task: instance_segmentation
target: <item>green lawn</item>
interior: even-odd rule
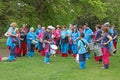
[[[120,53],[119,49],[118,51],[116,56],[111,56],[110,61],[110,68],[106,70],[102,69],[101,68],[102,64],[99,64],[95,63],[93,58],[93,54],[91,54],[92,56],[90,60],[87,60],[87,65],[86,69],[83,70],[79,69],[79,64],[77,64],[73,58],[72,58],[70,54],[69,57],[65,58],[63,58],[58,54],[56,58],[51,57],[51,63],[49,64],[48,65],[43,63],[43,57],[39,55],[40,54],[36,52],[34,57],[32,58],[25,57],[19,58],[14,62],[10,62],[4,61],[5,62],[0,62],[0,80],[120,80]],[[117,47],[119,48],[119,46]]]

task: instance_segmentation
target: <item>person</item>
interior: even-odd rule
[[[29,31],[28,27],[27,29],[27,24],[25,22],[22,26],[22,27],[24,31],[24,32],[28,33]]]
[[[42,45],[43,45],[43,39],[45,30],[46,31],[45,27],[42,27],[42,31],[40,33],[38,37],[39,41],[39,45],[40,43],[39,48],[39,52],[40,52],[42,56],[46,56],[45,55],[44,49]]]
[[[35,28],[31,27],[28,34],[27,35],[27,45],[28,53],[28,57],[33,57],[34,55],[34,50],[35,44],[31,42],[34,41],[35,41],[36,37],[35,36],[34,29]]]
[[[78,52],[79,56],[78,54],[79,58],[79,68],[81,69],[85,69],[86,67],[86,56],[88,43],[86,39],[84,39],[84,33],[81,33],[80,40],[79,38],[78,45]]]
[[[66,29],[66,28],[65,24],[62,28],[61,35],[61,39],[60,44],[62,57],[67,57],[68,55],[69,44],[68,43],[68,37],[69,35]]]
[[[94,42],[100,44],[101,40],[101,35],[102,37],[101,33],[102,35],[101,25],[99,24],[98,23],[95,27],[96,31],[95,32],[94,38]],[[102,56],[97,56],[95,52],[94,53],[94,58],[97,63],[102,63]]]
[[[13,30],[17,27],[17,23],[16,22],[12,22],[10,25],[10,26],[8,30],[8,36],[9,34],[7,41],[7,46],[9,46],[10,52],[10,54],[8,58],[8,61],[11,62],[15,61],[15,48],[16,44],[14,43],[13,38],[15,38],[16,37],[15,32],[15,30]]]
[[[15,57],[21,57],[20,52],[21,45],[19,44],[21,43],[20,40],[20,33],[19,28],[15,28],[15,33],[16,37],[14,38],[15,40],[15,45],[16,43],[15,50]]]
[[[75,59],[76,55],[78,53],[78,46],[77,45],[78,44],[78,40],[75,39],[78,39],[80,37],[80,32],[77,30],[77,26],[75,24],[71,34],[71,41],[72,41],[71,48],[72,49],[72,55]],[[76,40],[76,41],[75,40]],[[75,41],[75,42],[74,42]]]
[[[52,31],[53,27],[52,26],[48,26],[47,30],[44,32],[43,41],[43,46],[45,53],[44,62],[45,64],[49,64],[50,62],[50,45],[52,42]]]
[[[115,55],[117,50],[117,48],[118,37],[118,33],[116,29],[115,30],[115,26],[112,26],[113,32],[113,43],[114,47],[116,50],[114,53]]]
[[[103,27],[102,30],[102,34],[103,32],[102,37],[101,43],[102,47],[103,58],[103,62],[104,64],[102,68],[104,69],[108,69],[109,67],[109,63],[110,51],[109,52],[110,48],[109,50],[110,47],[109,43],[110,45],[110,41],[112,41],[112,37],[110,36],[108,32],[109,32],[109,31],[108,27]]]
[[[20,28],[20,40],[21,44],[19,45],[21,45],[20,52],[20,56],[25,56],[27,53],[27,42],[26,37],[27,35],[26,30],[25,32],[23,28]]]
[[[54,36],[55,38],[54,39],[55,43],[57,46],[58,48],[60,45],[60,34],[61,32],[60,25],[58,25],[57,24],[56,29],[54,32]],[[59,53],[59,51],[58,49],[56,53]]]
[[[41,24],[38,24],[37,27],[38,27],[35,32],[35,35],[37,39],[39,35],[42,30]],[[39,42],[35,45],[36,49],[36,51],[37,49],[39,53],[41,49],[41,43]]]
[[[71,54],[72,54],[72,48],[71,50],[72,41],[70,36],[71,36],[73,28],[74,27],[72,23],[71,25],[70,23],[69,28],[67,31],[67,32],[69,36],[68,40],[69,44],[69,48],[68,53]]]
[[[80,25],[78,30],[79,30],[80,33],[83,33],[83,27],[84,26]]]
[[[112,28],[111,27],[110,23],[108,22],[107,21],[104,25],[105,28],[106,26],[109,30],[108,34],[112,37],[112,40],[114,36],[114,32]],[[111,43],[109,44],[111,56],[113,55],[114,52],[115,54],[116,50],[114,47],[113,40],[109,42]]]
[[[83,31],[85,35],[84,37],[88,42],[89,44],[91,42],[92,38],[93,34],[94,35],[93,31],[89,28],[87,23],[85,23],[83,27],[84,29],[84,31]],[[90,50],[88,48],[88,52],[86,54],[86,59],[90,59]]]

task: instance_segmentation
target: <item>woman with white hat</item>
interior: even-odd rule
[[[35,41],[36,37],[35,38],[34,28],[32,27],[31,26],[30,31],[27,35],[27,43],[28,53],[28,57],[33,57],[34,55],[34,47],[37,42]]]
[[[48,26],[47,30],[44,32],[43,41],[43,47],[45,52],[44,63],[49,64],[50,62],[50,45],[52,41],[52,31],[53,27],[52,26]]]

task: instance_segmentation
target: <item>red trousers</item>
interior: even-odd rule
[[[117,42],[113,42],[113,44],[115,48],[116,50],[117,48]]]
[[[20,55],[23,53],[24,57],[27,53],[27,46],[26,42],[21,42],[21,44]]]
[[[20,49],[17,45],[15,48],[15,53],[16,57],[20,57],[21,56],[20,53]]]
[[[109,65],[109,61],[110,53],[108,49],[109,48],[102,48],[103,58],[104,65]]]

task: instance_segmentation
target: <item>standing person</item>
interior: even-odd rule
[[[58,48],[60,45],[60,36],[61,30],[59,25],[57,25],[56,27],[56,31],[55,29],[54,34],[55,38],[54,39],[55,43],[57,46]],[[57,54],[59,52],[57,49]]]
[[[20,31],[20,39],[21,45],[20,52],[20,56],[25,56],[27,53],[27,43],[26,38],[27,34],[26,31],[25,32],[23,28],[21,28]]]
[[[108,22],[107,21],[104,25],[105,28],[106,26],[109,30],[108,34],[113,38],[111,39],[113,39],[114,35],[114,32],[112,28],[111,27],[110,23]],[[110,51],[111,55],[113,55],[111,54],[116,52],[116,49],[114,47],[113,40],[110,42],[109,47],[110,47]]]
[[[44,63],[49,64],[50,62],[50,45],[52,42],[52,31],[53,27],[52,26],[48,26],[47,30],[44,32],[43,40],[43,44],[44,46],[43,47],[45,52]]]
[[[109,31],[108,27],[103,27],[102,30],[103,33],[101,42],[102,48],[103,58],[103,62],[104,64],[102,68],[107,69],[109,68],[109,63],[110,51],[109,52],[110,44],[109,46],[111,39],[112,41],[112,37],[109,35],[108,31],[109,33]]]
[[[45,56],[45,52],[43,46],[42,47],[43,43],[44,33],[46,31],[45,27],[42,27],[42,31],[40,33],[38,37],[39,38],[39,42],[40,46],[39,47],[39,52],[40,52],[42,56]]]
[[[77,29],[77,26],[75,24],[72,32],[71,35],[72,45],[71,46],[72,52],[72,56],[75,58],[78,52],[78,48],[77,43],[78,45],[78,40],[74,42],[74,40],[78,39],[80,37],[80,33]]]
[[[118,33],[116,29],[115,30],[115,26],[112,26],[113,32],[114,32],[113,35],[113,44],[116,50],[117,50],[117,46],[118,38]],[[113,53],[116,54],[116,51]]]
[[[63,26],[62,28],[61,35],[61,39],[60,43],[61,47],[60,45],[61,49],[62,57],[67,57],[68,55],[69,44],[68,43],[68,37],[69,35],[66,29],[66,26]]]
[[[83,27],[84,26],[80,25],[78,31],[79,29],[80,34],[83,33]]]
[[[34,46],[36,46],[32,43],[33,42],[31,41],[36,39],[34,31],[34,28],[32,27],[31,26],[30,31],[27,35],[27,43],[28,53],[28,57],[33,57],[34,55]]]
[[[101,27],[98,23],[95,27],[96,31],[95,30],[94,40],[95,42],[100,43],[101,41],[102,32]],[[94,54],[94,58],[97,63],[101,63],[102,61],[102,56],[97,56],[95,52]]]
[[[20,33],[19,28],[15,28],[15,33],[16,37],[14,38],[15,40],[15,45],[16,43],[15,50],[15,57],[21,57],[20,52],[21,45],[19,44],[21,43],[20,40]]]
[[[38,24],[37,27],[38,27],[35,32],[36,38],[38,38],[40,33],[42,30],[42,28],[40,24]],[[36,51],[38,48],[38,52],[40,52],[41,44],[38,42],[36,45]]]
[[[83,31],[85,35],[84,37],[88,42],[89,44],[91,42],[92,38],[93,34],[94,35],[93,31],[89,28],[87,23],[85,23],[84,27],[83,25],[84,31]],[[86,59],[90,59],[90,50],[88,48],[88,52],[86,54]]]
[[[79,38],[78,45],[78,49],[79,59],[79,63],[80,67],[79,65],[80,69],[85,69],[86,67],[86,54],[87,50],[86,50],[88,43],[86,39],[84,39],[84,33],[81,33],[80,40]]]
[[[67,31],[69,35],[68,42],[69,40],[69,48],[68,53],[71,54],[72,54],[72,49],[71,48],[72,42],[71,37],[72,31],[74,26],[71,24],[70,23],[69,29]]]
[[[8,33],[9,37],[8,35],[7,46],[11,47],[10,48],[10,54],[8,60],[11,62],[15,60],[15,48],[16,44],[13,42],[13,38],[15,38],[16,37],[15,32],[15,30],[13,30],[17,27],[17,23],[16,22],[12,22],[10,25],[10,26],[8,30]]]
[[[28,30],[27,25],[25,22],[22,26],[23,30],[27,33],[29,32],[29,28]]]

